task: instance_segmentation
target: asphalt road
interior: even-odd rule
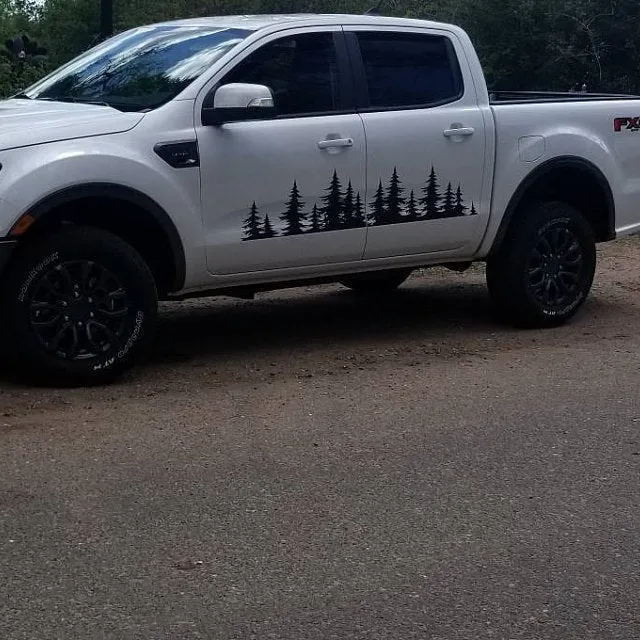
[[[399,293],[377,301],[359,299],[336,286],[265,295],[254,303],[217,300],[166,306],[152,362],[112,387],[81,390],[29,389],[0,378],[0,636],[3,640],[362,639],[636,639],[640,637],[640,243],[627,241],[605,248],[593,298],[572,325],[548,332],[518,332],[498,325],[492,317],[481,273],[457,274],[434,272],[414,277]]]

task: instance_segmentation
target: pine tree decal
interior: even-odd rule
[[[414,190],[411,190],[409,199],[407,204],[406,221],[417,221],[419,216],[418,212],[416,200]]]
[[[385,201],[384,191],[381,179],[372,204],[372,224],[379,225],[387,224],[386,216]]]
[[[300,193],[297,185],[297,181],[294,181],[286,211],[279,218],[285,223],[284,236],[297,235],[303,233],[304,215],[303,210],[304,204],[301,200]]]
[[[264,221],[262,237],[266,239],[275,237],[276,235],[271,223],[268,215],[266,215]]]
[[[386,201],[387,209],[386,213],[387,215],[388,224],[392,224],[402,222],[402,209],[406,199],[403,196],[403,191],[396,167],[394,169],[388,189]]]
[[[346,228],[354,228],[354,216],[355,210],[354,193],[351,181],[350,180],[343,200],[342,209],[342,225]]]
[[[473,216],[478,214],[478,213],[475,207],[475,205],[476,204],[472,203],[471,209],[469,213],[466,215]]]
[[[243,241],[258,240],[261,236],[261,228],[260,219],[256,202],[254,201],[251,207],[250,212],[243,224]]]
[[[446,218],[455,216],[455,196],[452,187],[451,183],[449,183],[446,190],[445,194],[443,198],[442,213],[442,217]]]
[[[341,184],[336,171],[334,171],[329,188],[327,190],[327,195],[323,196],[322,200],[324,204],[323,211],[326,231],[332,231],[337,230],[341,227],[342,199]]]
[[[454,216],[465,216],[466,214],[467,208],[464,204],[462,194],[461,187],[459,184],[456,193],[454,209]]]
[[[420,201],[423,217],[426,219],[436,219],[440,217],[440,206],[441,196],[439,190],[439,186],[434,166],[432,166],[430,175],[423,190],[424,197]]]
[[[354,227],[361,227],[366,226],[366,222],[363,205],[359,191],[356,196],[353,219]]]
[[[315,233],[322,231],[321,221],[320,218],[320,214],[317,205],[314,205],[312,211],[310,219],[310,225],[307,231]]]

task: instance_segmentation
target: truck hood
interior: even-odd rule
[[[138,112],[121,112],[110,107],[95,105],[64,103],[23,99],[0,100],[0,150],[4,150],[72,139],[125,132],[137,125],[145,115]]]

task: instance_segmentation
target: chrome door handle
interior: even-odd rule
[[[318,142],[318,146],[320,149],[341,148],[352,147],[354,144],[354,140],[351,138],[339,138],[335,139],[328,139]]]
[[[475,134],[475,129],[471,127],[462,127],[458,128],[453,128],[444,130],[444,136],[448,138],[455,137],[469,137]]]

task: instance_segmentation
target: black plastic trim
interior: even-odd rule
[[[516,91],[490,91],[489,95],[490,103],[498,105],[503,104],[515,104],[532,103],[536,104],[560,102],[607,101],[638,100],[640,96],[635,95],[597,93],[554,92]]]
[[[15,240],[11,240],[4,238],[0,238],[0,275],[1,275],[13,252],[17,243]]]
[[[607,236],[604,240],[611,240],[615,238],[615,202],[612,190],[606,178],[599,168],[590,162],[582,158],[573,156],[562,156],[550,160],[542,164],[532,171],[521,183],[510,200],[491,248],[490,255],[499,250],[506,235],[508,229],[524,197],[529,189],[546,175],[556,170],[564,168],[574,168],[588,172],[605,192],[608,206]]]
[[[154,152],[162,159],[173,168],[180,169],[195,168],[200,166],[200,161],[198,143],[194,141],[163,143],[159,143],[154,146]]]
[[[356,109],[356,95],[353,69],[350,60],[350,56],[348,47],[344,32],[342,30],[333,32],[333,37],[338,66],[340,93],[340,103],[337,110],[330,113],[336,113],[336,111],[354,113]]]
[[[28,213],[37,220],[42,218],[53,209],[77,200],[91,197],[121,200],[140,207],[149,213],[158,223],[168,238],[172,252],[172,259],[175,271],[175,279],[169,291],[177,291],[183,288],[186,276],[186,262],[183,244],[179,234],[171,218],[164,209],[148,196],[134,189],[117,184],[107,183],[88,183],[67,188],[59,191],[47,197],[29,209]]]

